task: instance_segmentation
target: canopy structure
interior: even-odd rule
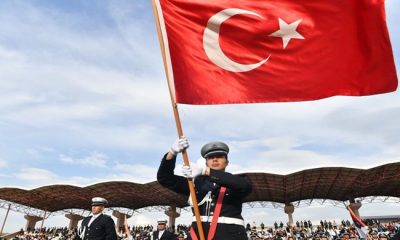
[[[253,173],[245,174],[247,178],[251,181],[253,187],[253,191],[246,199],[247,202],[256,201],[268,201],[288,204],[292,202],[309,199],[327,199],[341,201],[351,200],[356,198],[374,196],[381,196],[400,197],[400,162],[380,166],[366,170],[341,167],[334,167],[310,169],[286,175],[281,175],[258,173]]]
[[[99,196],[106,198],[109,203],[108,207],[121,207],[131,209],[138,209],[150,206],[166,205],[167,206],[174,205],[178,207],[183,207],[187,205],[187,197],[175,193],[163,187],[156,182],[152,182],[144,184],[120,181],[111,181],[92,185],[85,187],[79,187],[67,185],[53,185],[41,187],[30,190],[24,190],[16,188],[0,188],[0,199],[38,209],[45,210],[49,212],[53,212],[65,209],[80,209],[91,210],[91,198]]]
[[[392,163],[365,170],[341,167],[330,167],[305,170],[286,175],[281,175],[265,173],[249,173],[241,174],[249,180],[253,187],[253,192],[244,200],[248,202],[267,201],[286,204],[297,201],[309,199],[326,199],[344,201],[362,197],[377,196],[400,197],[400,163]],[[14,188],[0,188],[0,199],[49,212],[53,212],[66,209],[81,209],[90,210],[91,198],[97,196],[105,197],[109,202],[109,207],[120,207],[134,210],[152,206],[170,206],[183,207],[187,206],[187,197],[173,192],[159,185],[156,181],[144,184],[120,181],[111,181],[92,185],[85,187],[79,187],[68,185],[51,185],[29,190]]]

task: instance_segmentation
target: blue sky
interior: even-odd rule
[[[85,186],[100,182],[114,180],[124,180],[143,183],[154,181],[157,167],[161,157],[177,136],[150,1],[146,0],[92,1],[85,0],[65,1],[6,1],[0,1],[0,187],[19,187],[27,189],[58,183]],[[199,149],[206,142],[216,140],[226,141],[231,147],[229,171],[234,172],[265,172],[285,174],[309,168],[325,166],[344,166],[366,168],[400,160],[400,97],[398,92],[367,97],[336,97],[310,102],[239,105],[197,106],[179,105],[184,132],[190,141],[189,156],[192,162],[203,162],[199,157]],[[386,0],[387,19],[397,70],[400,63],[400,1]],[[300,219],[339,218],[348,216],[343,209],[315,206],[296,210],[294,217]],[[282,209],[259,209],[255,212],[249,208],[243,215],[251,221],[259,221],[264,218],[287,221]],[[361,213],[367,215],[378,215],[382,213],[400,213],[391,204],[379,205],[379,213],[374,203],[361,208]],[[20,228],[25,223],[21,213],[12,213],[6,226],[9,231]],[[148,223],[157,212],[132,217],[129,223]],[[66,220],[61,217],[55,217],[48,220],[50,226],[66,224]],[[0,220],[4,217],[5,211],[0,209]]]

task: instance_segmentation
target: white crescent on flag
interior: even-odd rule
[[[256,13],[249,11],[241,9],[233,8],[229,8],[221,11],[212,16],[208,21],[203,36],[203,47],[208,58],[215,64],[220,67],[226,70],[233,72],[245,72],[250,71],[258,67],[267,62],[271,55],[261,61],[257,63],[251,64],[243,64],[236,62],[232,60],[224,54],[219,43],[219,35],[220,27],[223,22],[227,20],[231,17],[238,14],[248,14],[263,18],[263,17]]]

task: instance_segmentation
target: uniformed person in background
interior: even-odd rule
[[[250,236],[250,240],[256,240],[258,236],[256,232],[251,232]]]
[[[207,239],[214,212],[221,187],[225,192],[214,236],[212,239],[217,240],[247,240],[247,235],[244,226],[244,222],[241,215],[243,199],[250,193],[252,188],[250,184],[244,177],[225,172],[225,169],[229,163],[228,158],[229,148],[224,142],[212,142],[203,146],[201,150],[201,155],[207,163],[203,166],[197,166],[193,164],[182,168],[183,177],[174,174],[174,170],[176,162],[176,156],[189,146],[187,139],[182,137],[173,144],[169,152],[165,154],[161,162],[157,175],[157,179],[160,184],[178,193],[189,196],[190,192],[186,178],[194,178],[194,182],[199,209],[205,237]],[[192,224],[189,239],[195,240],[199,239],[198,234],[197,225],[194,217]],[[188,202],[191,203],[191,197]]]
[[[161,219],[157,221],[157,230],[153,232],[151,236],[151,240],[176,240],[176,235],[171,232],[169,232],[166,228],[167,220],[163,219]]]
[[[83,219],[80,227],[78,233],[78,240],[117,240],[117,235],[115,227],[115,223],[111,217],[102,213],[105,207],[108,203],[107,200],[101,197],[94,197],[92,200],[91,215]]]
[[[371,239],[378,239],[378,231],[375,229],[371,229],[369,232],[369,234]]]
[[[181,233],[177,236],[177,240],[185,240],[185,235]]]
[[[357,240],[357,236],[353,233],[351,233],[349,237],[350,240]]]
[[[378,236],[379,240],[387,240],[388,238],[387,234],[386,234],[383,232],[379,233]]]
[[[400,230],[398,230],[396,234],[390,237],[390,240],[400,240]]]

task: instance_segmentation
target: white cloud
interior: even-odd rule
[[[54,9],[44,10],[30,4],[13,4],[14,9],[23,9],[25,14],[24,20],[17,18],[12,14],[2,14],[3,21],[10,24],[0,26],[0,30],[11,38],[21,42],[24,38],[18,36],[22,33],[32,37],[28,44],[21,44],[22,48],[13,48],[5,44],[0,46],[0,53],[6,57],[1,60],[0,71],[2,73],[0,110],[6,111],[2,114],[2,119],[32,126],[71,125],[80,120],[90,120],[111,118],[115,115],[130,114],[147,112],[149,116],[170,114],[168,110],[168,94],[166,83],[161,76],[154,75],[154,71],[149,72],[138,66],[145,63],[144,59],[137,55],[153,57],[147,61],[150,67],[154,67],[154,57],[161,65],[161,59],[148,52],[154,52],[154,45],[133,43],[137,47],[129,50],[126,40],[131,38],[123,37],[112,27],[107,27],[99,25],[94,29],[88,25],[87,17],[71,12],[58,12]],[[127,27],[134,29],[142,25],[134,23],[130,27],[125,24],[120,25],[119,33],[128,32]],[[140,36],[149,36],[147,28],[143,25],[143,30],[146,34],[135,35],[135,40]],[[115,5],[114,11],[123,10],[120,6]],[[154,105],[160,106],[157,111],[152,111]],[[18,31],[12,27],[9,25],[18,25]],[[140,41],[147,42],[148,38]],[[28,22],[41,24],[28,24]]]
[[[279,174],[287,174],[299,171],[306,169],[322,167],[326,167],[337,166],[339,161],[334,157],[320,154],[310,151],[303,150],[285,149],[278,149],[260,153],[258,159],[252,159],[246,164],[248,164],[246,168],[242,168],[241,172],[265,172]]]
[[[108,157],[104,154],[96,152],[92,152],[90,155],[82,158],[73,158],[69,156],[62,154],[59,157],[60,161],[65,163],[72,164],[88,166],[101,167],[107,167]]]
[[[18,179],[26,181],[28,181],[30,185],[40,184],[52,182],[53,180],[57,178],[57,175],[47,169],[37,168],[27,167],[29,168],[23,168],[18,171],[15,175]]]
[[[55,150],[51,148],[43,146],[35,146],[27,149],[26,151],[28,154],[30,159],[41,160],[43,160],[45,154],[50,154],[55,152]]]
[[[7,166],[7,162],[1,159],[0,160],[0,168],[6,167]]]
[[[141,164],[128,164],[116,163],[113,168],[114,174],[115,175],[111,176],[114,180],[122,180],[134,182],[139,183],[145,183],[150,182],[155,180],[155,177],[157,173],[157,168],[152,166]]]

